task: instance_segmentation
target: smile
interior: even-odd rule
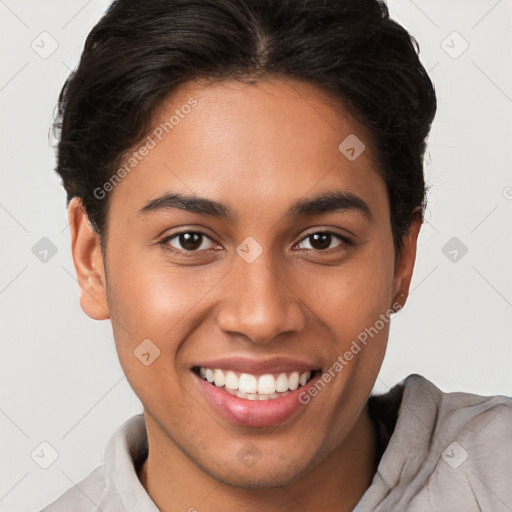
[[[247,400],[271,400],[280,398],[293,391],[307,384],[315,374],[315,370],[283,372],[279,373],[268,373],[261,375],[256,375],[248,373],[243,373],[215,368],[196,367],[194,370],[203,380],[239,398]]]
[[[221,419],[230,423],[246,427],[267,427],[291,421],[303,411],[310,415],[317,414],[321,403],[315,402],[313,407],[305,407],[298,396],[307,391],[320,378],[322,371],[318,363],[282,356],[263,359],[252,357],[231,356],[212,360],[197,361],[190,369],[200,393],[205,401],[205,405]]]

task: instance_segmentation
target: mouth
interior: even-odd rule
[[[257,374],[245,373],[218,368],[209,368],[201,366],[195,366],[191,370],[204,381],[209,383],[217,388],[243,400],[255,400],[262,401],[278,399],[304,386],[320,373],[320,369],[313,369],[304,371],[298,370],[285,372]]]
[[[205,400],[214,412],[229,423],[247,427],[262,427],[278,425],[297,416],[304,408],[305,403],[299,399],[321,376],[321,370],[310,365],[287,359],[276,359],[272,361],[258,362],[248,359],[227,359],[209,363],[201,363],[191,368],[195,380]]]

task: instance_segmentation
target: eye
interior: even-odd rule
[[[296,245],[301,245],[304,241],[309,240],[312,242],[309,242],[310,247],[306,247],[306,249],[311,250],[325,251],[328,249],[332,249],[331,245],[335,238],[336,239],[342,242],[337,245],[338,248],[344,245],[351,245],[351,241],[346,237],[332,231],[320,231],[312,233],[303,238],[301,242]]]
[[[208,250],[208,242],[215,243],[208,236],[201,232],[193,231],[183,231],[185,232],[176,233],[163,239],[160,243],[173,252],[188,255],[187,253],[196,253],[202,250]]]
[[[214,241],[204,233],[197,231],[183,231],[169,236],[163,239],[160,243],[168,250],[174,253],[186,256],[193,256],[201,252],[212,248],[208,243],[215,245]],[[328,230],[311,233],[302,239],[296,246],[301,246],[306,240],[309,246],[304,249],[323,252],[330,252],[329,249],[333,249],[332,244],[336,239],[340,242],[333,248],[336,249],[348,245],[352,245],[351,240],[344,236]]]

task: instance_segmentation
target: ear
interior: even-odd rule
[[[400,253],[397,257],[395,264],[395,271],[393,281],[393,308],[397,311],[404,306],[409,294],[409,290],[413,272],[416,257],[417,241],[422,222],[422,212],[418,209],[413,212],[413,220],[407,232],[402,239],[402,248]]]
[[[106,281],[103,260],[103,256],[101,252],[100,237],[92,228],[87,215],[80,199],[75,197],[69,202],[68,213],[72,244],[72,255],[80,289],[80,304],[84,312],[90,317],[97,320],[104,320],[110,317],[107,304]]]

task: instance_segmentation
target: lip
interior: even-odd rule
[[[277,373],[298,371],[300,372],[307,371],[320,370],[320,365],[313,363],[286,357],[275,357],[267,359],[259,360],[243,357],[230,357],[206,361],[202,361],[195,364],[194,367],[201,367],[213,369],[231,370],[237,373],[247,373],[255,375],[261,375],[269,373]]]
[[[209,403],[218,414],[230,422],[239,425],[249,427],[264,427],[277,425],[298,415],[301,411],[304,404],[299,401],[299,395],[309,389],[320,377],[320,373],[315,374],[309,382],[293,391],[289,391],[282,397],[263,401],[255,400],[250,400],[239,398],[204,380],[197,373],[191,372],[199,387]],[[220,363],[216,360],[215,364]]]

